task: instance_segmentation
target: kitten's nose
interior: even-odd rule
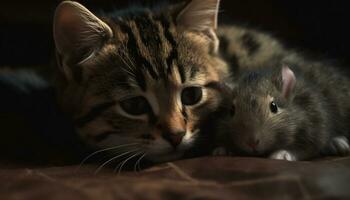
[[[185,136],[186,132],[184,131],[179,131],[181,132],[171,133],[164,133],[163,132],[162,137],[166,140],[175,148],[182,142],[182,138]]]
[[[256,150],[257,147],[260,141],[257,139],[250,139],[250,141],[249,139],[247,143],[246,143],[252,150]]]

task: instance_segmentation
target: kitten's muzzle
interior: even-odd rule
[[[186,133],[185,131],[180,131],[178,132],[172,133],[168,132],[162,133],[162,137],[166,140],[172,145],[175,150],[176,148],[182,141],[182,140]]]

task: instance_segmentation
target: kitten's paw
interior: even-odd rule
[[[278,150],[271,154],[269,158],[272,159],[282,160],[291,161],[297,161],[297,160],[296,156],[292,153],[286,150]]]
[[[350,154],[350,147],[349,142],[347,138],[343,136],[339,136],[332,138],[332,139],[329,146],[329,150],[332,155],[336,155],[343,156]]]
[[[226,156],[231,155],[231,152],[227,149],[224,147],[218,147],[216,148],[212,151],[212,155],[215,156]]]

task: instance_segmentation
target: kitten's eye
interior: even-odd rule
[[[270,111],[273,113],[277,113],[278,111],[278,106],[277,105],[273,100],[270,104]]]
[[[127,113],[133,115],[141,115],[146,113],[150,111],[150,106],[145,98],[141,96],[137,96],[139,97],[134,97],[121,101],[120,100],[120,105],[123,110]]]
[[[200,87],[195,87],[191,86],[193,87],[188,87],[183,89],[181,94],[181,98],[182,104],[187,105],[193,105],[199,102],[202,98],[202,88]]]

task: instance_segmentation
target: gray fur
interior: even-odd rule
[[[218,135],[219,144],[223,144],[236,155],[269,156],[274,159],[297,160],[304,160],[319,156],[323,153],[339,155],[345,155],[349,153],[349,146],[348,141],[350,126],[350,82],[348,78],[327,62],[313,62],[296,55],[297,54],[271,59],[269,63],[287,64],[296,75],[296,84],[289,97],[285,98],[282,94],[282,85],[281,68],[277,66],[261,65],[258,69],[250,70],[240,69],[240,75],[237,82],[234,82],[233,97],[235,112],[231,119],[224,119]],[[281,112],[276,114],[269,113],[269,102],[264,100],[269,95],[273,97]],[[249,138],[256,138],[260,141],[255,151],[246,144]]]

